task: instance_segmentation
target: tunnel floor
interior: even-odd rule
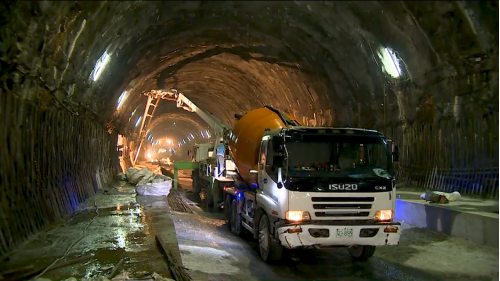
[[[59,262],[67,261],[93,254],[92,258],[53,270],[48,271],[40,277],[47,278],[51,280],[63,280],[71,277],[88,279],[100,276],[108,276],[123,258],[123,262],[116,274],[120,274],[124,269],[130,278],[146,278],[155,272],[163,277],[169,278],[170,274],[166,263],[156,244],[155,235],[160,232],[175,230],[165,228],[168,224],[164,221],[172,219],[164,215],[170,211],[165,197],[140,196],[136,197],[134,187],[123,182],[110,188],[101,190],[93,197],[87,200],[87,209],[83,203],[80,211],[65,223],[38,235],[10,255],[7,262],[1,262],[0,273],[6,270],[32,266],[33,270],[44,269],[67,252],[66,257]],[[20,280],[21,274],[11,276],[3,276],[9,280]],[[97,213],[93,203],[97,206]],[[25,269],[24,273],[31,271]]]
[[[428,230],[414,227],[404,223],[400,247],[379,247],[373,258],[366,262],[354,262],[345,249],[314,250],[287,252],[282,262],[272,265],[266,264],[259,257],[256,242],[248,237],[236,237],[229,232],[221,212],[209,212],[199,207],[199,199],[190,191],[191,181],[182,177],[179,181],[180,193],[194,213],[173,212],[175,230],[183,263],[193,280],[381,280],[498,280],[498,248],[474,245],[464,240]],[[108,275],[123,257],[124,262],[119,271],[124,270],[129,273],[129,277],[138,280],[155,272],[164,277],[170,277],[166,263],[156,245],[155,236],[158,232],[171,231],[171,217],[164,215],[171,212],[165,197],[135,196],[134,187],[122,183],[101,191],[87,202],[87,206],[70,220],[39,235],[11,254],[8,261],[1,264],[0,271],[32,265],[34,269],[44,268],[63,255],[74,242],[63,261],[93,254],[92,259],[49,271],[41,277],[53,280],[64,280],[70,277],[81,279]],[[94,201],[98,208],[96,216]]]

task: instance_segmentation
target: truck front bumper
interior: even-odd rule
[[[390,222],[392,223],[355,225],[345,224],[334,225],[320,224],[303,224],[283,226],[277,228],[278,238],[283,246],[289,249],[307,247],[323,247],[340,246],[363,245],[380,246],[399,245],[400,233],[400,223]]]

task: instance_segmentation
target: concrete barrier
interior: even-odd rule
[[[468,240],[479,245],[499,246],[499,222],[498,215],[485,215],[454,210],[450,208],[441,207],[438,205],[430,205],[424,201],[406,200],[396,199],[395,221],[404,222],[415,226],[432,230]]]

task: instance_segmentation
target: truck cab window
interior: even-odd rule
[[[273,164],[274,150],[273,152],[272,140],[270,140],[268,141],[267,150],[266,167],[266,168],[272,166]]]
[[[285,145],[288,153],[287,160],[288,171],[292,177],[300,178],[321,177],[349,178],[353,176],[367,178],[386,178],[386,173],[393,174],[392,164],[387,147],[381,138],[349,136],[318,136],[310,137],[306,135],[302,141],[288,141]]]
[[[361,150],[359,144],[351,144],[345,143],[342,148],[341,152],[338,159],[339,167],[341,169],[347,169],[356,168],[362,160]]]
[[[260,170],[264,169],[265,163],[266,165],[267,147],[267,140],[263,140],[261,144],[260,155],[259,164],[259,168]]]

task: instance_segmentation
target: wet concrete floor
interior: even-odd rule
[[[256,241],[246,237],[236,237],[230,233],[221,213],[210,213],[196,206],[197,198],[187,190],[192,185],[188,179],[180,179],[180,186],[186,188],[180,192],[194,213],[174,213],[173,217],[183,263],[194,280],[376,280],[498,280],[498,248],[472,245],[466,241],[423,229],[415,228],[405,224],[400,247],[379,247],[374,257],[366,262],[353,262],[345,249],[325,250],[314,250],[295,252],[299,260],[291,259],[289,251],[282,262],[271,266],[262,262],[258,254]],[[102,191],[87,202],[88,206],[69,221],[37,236],[9,256],[9,260],[0,260],[0,271],[10,268],[32,265],[42,269],[64,254],[70,245],[78,241],[68,252],[64,261],[94,253],[90,260],[47,272],[43,277],[55,280],[63,280],[69,277],[88,278],[107,275],[120,260],[124,259],[123,269],[129,272],[131,276],[139,278],[155,272],[169,278],[168,268],[156,245],[155,237],[157,233],[172,231],[170,211],[165,197],[134,196],[134,187],[127,185],[116,185],[118,187]],[[94,208],[94,201],[98,207],[97,214]]]
[[[246,237],[237,237],[231,234],[226,225],[223,213],[210,213],[195,205],[201,200],[185,189],[182,193],[186,201],[192,205],[193,214],[180,213],[174,212],[174,223],[184,265],[195,280],[342,280],[498,280],[499,270],[498,248],[474,245],[464,240],[404,224],[400,246],[386,247],[379,247],[374,257],[367,262],[353,262],[346,249],[312,250],[286,253],[283,261],[274,265],[266,264],[260,259],[256,241]],[[181,186],[190,190],[191,183],[187,181],[180,181]],[[299,260],[289,258],[292,254],[296,254]]]
[[[89,278],[108,275],[121,259],[125,260],[119,271],[124,270],[129,272],[129,276],[139,278],[147,276],[155,272],[164,277],[170,277],[169,271],[165,261],[156,244],[155,235],[161,231],[174,231],[167,220],[171,220],[170,215],[165,215],[170,211],[165,197],[135,196],[135,187],[122,182],[115,187],[102,190],[79,208],[83,209],[68,221],[45,232],[38,235],[10,255],[7,260],[0,261],[0,272],[10,268],[14,268],[33,265],[35,269],[44,268],[68,252],[62,261],[70,260],[91,254],[95,255],[91,259],[58,269],[48,271],[42,277],[54,280],[63,280],[70,277],[81,278]],[[164,229],[167,225],[171,229]],[[97,207],[97,212],[94,206],[94,202]],[[68,250],[72,243],[75,244]]]

